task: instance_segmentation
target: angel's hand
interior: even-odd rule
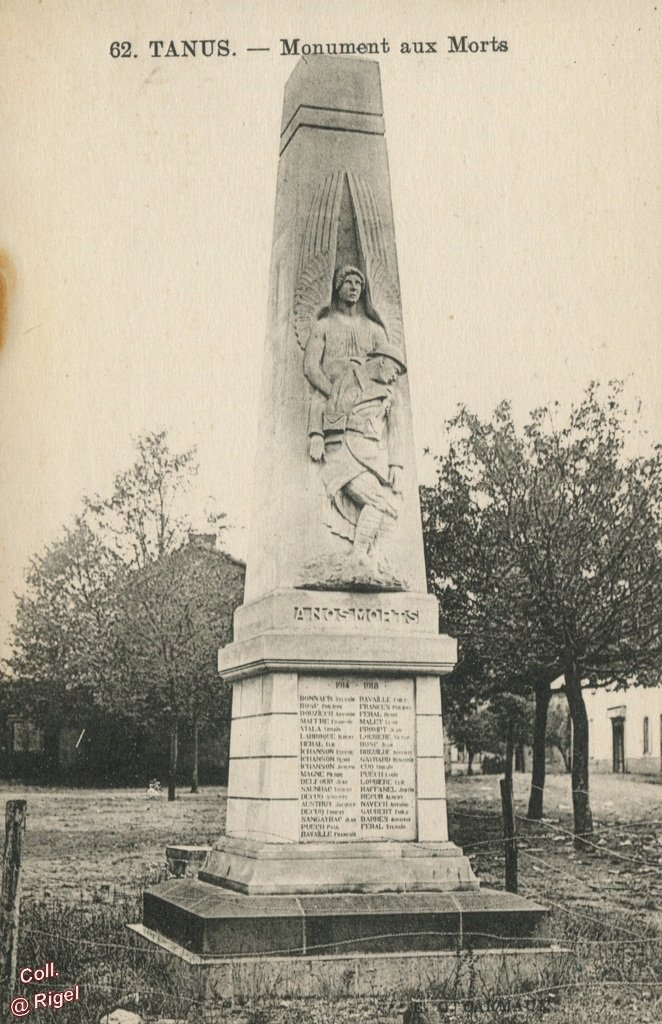
[[[324,440],[322,436],[318,434],[314,434],[310,436],[309,445],[309,456],[313,461],[318,462],[324,458]]]

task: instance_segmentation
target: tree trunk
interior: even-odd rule
[[[560,754],[562,758],[565,772],[569,774],[571,771],[571,760],[569,750],[562,745],[557,743],[558,744],[553,744]]]
[[[581,673],[574,659],[567,664],[564,674],[566,695],[573,726],[572,787],[575,845],[578,849],[584,846],[581,837],[592,834],[593,827],[589,796],[589,750],[588,719],[581,687]]]
[[[522,773],[526,771],[525,760],[524,745],[518,743],[515,748],[515,771]]]
[[[548,709],[551,695],[549,684],[546,682],[535,687],[535,711],[532,756],[532,769],[531,788],[527,816],[530,820],[541,820],[543,816],[543,804],[546,764],[546,733]]]
[[[199,781],[199,724],[197,715],[194,714],[192,728],[192,761],[191,784],[191,793],[198,793]]]
[[[170,727],[170,750],[169,763],[168,786],[168,801],[174,801],[176,798],[176,778],[178,759],[178,723],[177,718],[173,716]]]
[[[472,745],[467,744],[467,775],[472,777],[473,773],[473,769],[472,765],[474,756],[474,749]]]
[[[572,754],[571,750],[564,749],[561,752],[564,763],[566,773],[570,774],[572,770]]]

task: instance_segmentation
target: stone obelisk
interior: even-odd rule
[[[219,669],[233,687],[226,829],[195,878],[174,879],[145,892],[143,924],[133,930],[193,966],[204,963],[224,994],[233,990],[237,954],[289,954],[293,957],[458,949],[535,931],[545,912],[513,895],[481,889],[463,852],[447,839],[440,679],[455,665],[455,642],[438,634],[438,605],[426,588],[405,350],[378,63],[343,58],[313,57],[298,63],[287,85],[283,113],[253,519],[244,603],[235,613],[234,642],[219,653]],[[392,986],[391,961],[379,985]],[[183,860],[202,851],[182,848]],[[369,967],[366,985],[376,984]]]
[[[438,634],[438,602],[427,594],[396,251],[378,63],[367,61],[317,57],[298,64],[285,88],[253,515],[244,604],[235,615],[234,643],[220,652],[220,672],[234,684],[226,832],[201,876],[248,893],[331,892],[366,889],[457,889],[477,886],[467,860],[447,839],[440,679],[455,663],[455,641]]]

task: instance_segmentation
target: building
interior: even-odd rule
[[[589,723],[590,770],[600,772],[621,772],[659,775],[662,771],[662,684],[654,687],[632,686],[626,689],[616,690],[612,688],[585,688],[584,695]]]

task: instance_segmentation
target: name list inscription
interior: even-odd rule
[[[302,842],[408,840],[416,839],[415,794],[415,717],[413,680],[388,680],[326,679],[299,677],[301,819],[299,836]]]

